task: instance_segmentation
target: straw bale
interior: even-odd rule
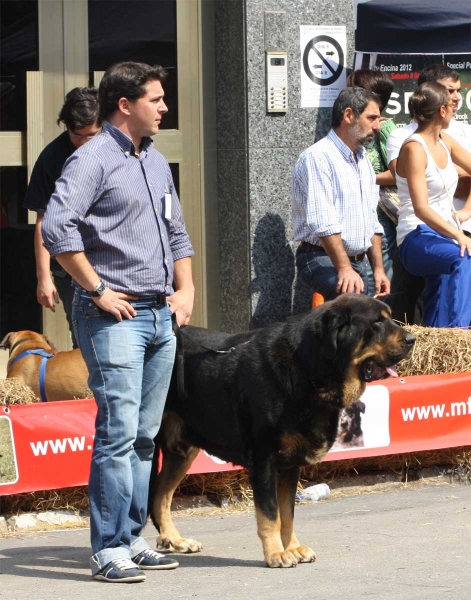
[[[33,403],[38,401],[32,389],[29,387],[23,384],[16,378],[11,378],[7,379],[0,379],[0,406],[8,406],[12,405]]]
[[[471,330],[456,328],[437,328],[417,326],[405,326],[406,329],[416,336],[416,341],[409,356],[398,364],[397,369],[399,376],[405,376],[439,374],[471,371]]]

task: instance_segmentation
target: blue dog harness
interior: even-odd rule
[[[41,361],[39,377],[40,396],[42,402],[47,402],[47,399],[45,385],[45,378],[47,362],[54,354],[46,352],[44,349],[36,349],[34,350],[29,350],[25,351],[17,356],[13,361],[10,366],[11,366],[21,359],[27,356],[32,355],[38,355],[43,357],[43,360]]]

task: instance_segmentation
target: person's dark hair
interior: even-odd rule
[[[334,103],[332,111],[332,126],[334,129],[340,126],[344,113],[347,108],[351,108],[355,116],[358,117],[364,112],[369,102],[373,101],[380,105],[381,101],[378,95],[366,89],[358,87],[348,87],[341,91]]]
[[[418,79],[417,84],[419,86],[426,82],[435,82],[440,79],[450,78],[455,82],[459,80],[460,76],[459,72],[439,63],[430,65],[424,68],[421,72]]]
[[[58,116],[57,124],[63,123],[69,130],[73,131],[78,129],[82,129],[95,123],[98,119],[98,92],[97,88],[77,87],[67,93],[64,104]]]
[[[371,69],[359,69],[350,74],[347,79],[347,87],[358,87],[363,88],[378,95],[381,101],[381,110],[383,110],[388,104],[393,88],[393,83],[390,77],[387,73]]]
[[[420,123],[427,123],[433,120],[442,105],[447,105],[450,101],[450,96],[448,90],[440,83],[433,81],[422,83],[410,98],[408,105],[411,117]]]
[[[166,71],[159,65],[152,66],[142,63],[128,61],[115,64],[107,69],[101,81],[99,88],[99,119],[100,123],[111,116],[118,108],[118,103],[120,98],[126,98],[130,101],[134,101],[144,96],[146,92],[146,85],[151,81],[158,81],[163,82],[166,76]]]

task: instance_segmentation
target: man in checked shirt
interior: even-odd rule
[[[158,132],[162,117],[167,112],[162,85],[165,73],[162,68],[127,61],[113,66],[106,71],[99,88],[99,115],[102,133],[75,152],[66,163],[44,217],[42,231],[46,248],[72,277],[76,285],[72,316],[78,342],[89,371],[89,385],[94,394],[98,410],[89,484],[92,556],[90,562],[94,579],[110,582],[138,582],[146,579],[143,569],[176,569],[178,562],[152,550],[141,534],[147,515],[148,487],[154,447],[153,440],[159,429],[175,355],[175,338],[172,334],[172,312],[181,327],[188,323],[192,312],[194,295],[191,266],[192,247],[188,237],[168,163],[153,147],[152,136]]]
[[[303,152],[296,163],[293,176],[293,192],[292,215],[295,241],[301,241],[295,258],[300,278],[315,291],[330,300],[345,292],[368,293],[367,262],[369,258],[373,271],[376,297],[386,297],[390,291],[390,284],[383,267],[381,244],[382,227],[378,221],[376,211],[379,194],[379,189],[375,182],[375,173],[365,153],[365,147],[369,145],[380,126],[380,99],[374,94],[364,89],[354,87],[343,90],[335,101],[332,112],[332,128],[327,136]]]

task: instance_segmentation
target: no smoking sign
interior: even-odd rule
[[[303,56],[303,67],[306,74],[315,84],[322,86],[327,86],[332,84],[339,78],[343,71],[344,65],[344,53],[340,45],[336,39],[327,35],[319,35],[310,40],[306,45]]]

